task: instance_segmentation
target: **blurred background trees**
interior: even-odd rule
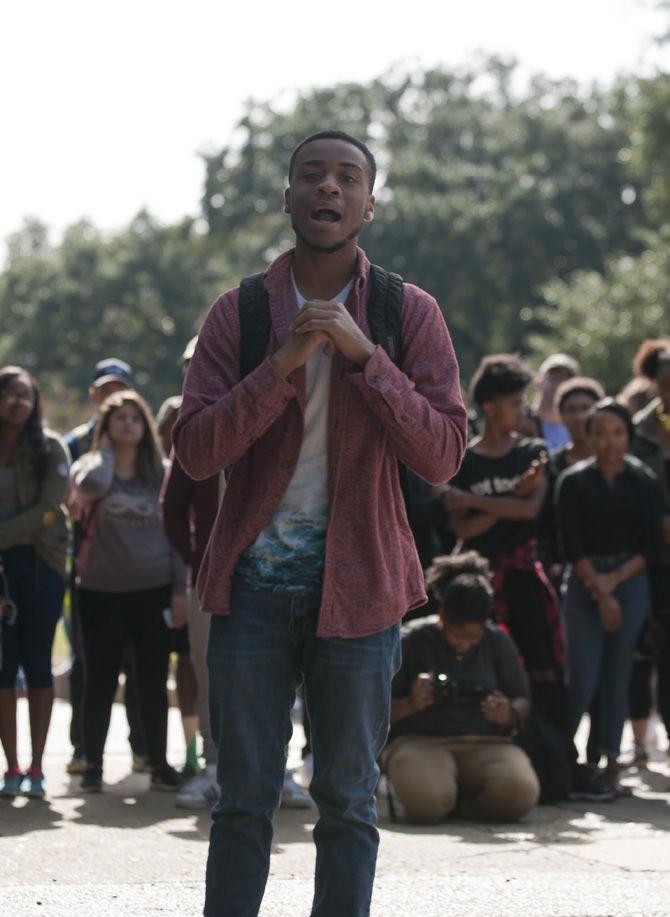
[[[670,231],[670,75],[621,80],[606,90],[538,77],[519,92],[513,64],[490,58],[469,69],[390,73],[369,83],[312,90],[281,104],[250,102],[229,144],[205,158],[201,217],[162,227],[141,212],[121,234],[103,235],[87,222],[72,226],[58,244],[52,244],[45,226],[32,220],[9,241],[6,267],[0,278],[0,363],[16,362],[39,370],[40,383],[48,390],[52,421],[63,428],[81,408],[92,366],[99,358],[116,354],[135,366],[139,386],[154,406],[180,386],[178,358],[216,293],[256,270],[292,244],[291,228],[281,208],[290,151],[303,136],[329,126],[347,130],[369,142],[379,159],[378,214],[361,239],[371,259],[429,290],[438,300],[449,323],[466,378],[485,352],[518,349],[534,360],[553,350],[567,350],[615,391],[629,376],[630,360],[641,339],[670,329],[670,269],[667,252]]]

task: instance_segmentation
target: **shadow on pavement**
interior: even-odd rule
[[[449,835],[471,843],[494,844],[512,844],[522,842],[545,844],[557,844],[565,841],[578,844],[602,839],[603,828],[607,826],[615,832],[618,825],[634,823],[644,832],[670,831],[670,801],[668,775],[655,770],[641,769],[634,773],[623,773],[623,782],[632,789],[634,795],[603,803],[581,802],[567,802],[554,806],[538,806],[521,821],[508,824],[464,821],[451,817],[435,825],[418,825],[407,822],[400,817],[393,821],[390,813],[387,792],[383,789],[378,800],[379,824],[384,830],[410,835]]]
[[[36,831],[41,831],[62,828],[64,819],[63,814],[53,807],[49,800],[32,800],[24,798],[20,798],[14,801],[8,800],[0,800],[0,837],[20,836]]]

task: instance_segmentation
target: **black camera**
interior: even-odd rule
[[[471,698],[483,700],[491,693],[491,689],[479,684],[462,683],[452,678],[447,673],[435,673],[433,683],[434,699],[436,703],[450,701],[460,698]]]

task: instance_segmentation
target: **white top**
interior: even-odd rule
[[[318,593],[321,588],[329,507],[327,480],[328,410],[330,386],[331,361],[319,347],[306,362],[306,396],[303,440],[295,472],[271,521],[241,557],[235,573],[256,590],[276,593],[299,594]],[[329,301],[344,303],[353,285],[353,277],[343,290]],[[299,310],[306,301],[293,281]]]

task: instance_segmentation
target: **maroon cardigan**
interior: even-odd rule
[[[329,522],[326,542],[323,587],[317,635],[324,637],[360,637],[384,630],[426,599],[422,572],[407,519],[397,471],[398,458],[428,482],[443,483],[457,472],[466,446],[467,415],[461,397],[457,362],[443,316],[432,296],[406,283],[402,311],[403,363],[399,369],[379,346],[362,369],[346,360],[338,350],[332,358],[328,429]],[[291,277],[292,250],[281,255],[265,272],[273,328],[265,361],[243,379],[239,378],[240,338],[237,289],[220,296],[214,303],[202,327],[185,382],[182,406],[172,434],[175,451],[188,475],[203,480],[232,465],[226,491],[202,564],[197,587],[201,606],[206,612],[226,614],[230,609],[231,578],[240,556],[270,521],[295,470],[303,436],[305,366],[283,379],[267,357],[286,341],[297,305]],[[364,332],[371,337],[366,306],[371,291],[370,264],[359,248],[356,278],[346,306]]]
[[[163,515],[163,526],[170,541],[190,570],[190,583],[194,586],[216,516],[219,503],[219,475],[215,474],[202,481],[195,481],[187,475],[173,452],[170,458],[171,462],[169,472],[165,476],[160,497]]]

